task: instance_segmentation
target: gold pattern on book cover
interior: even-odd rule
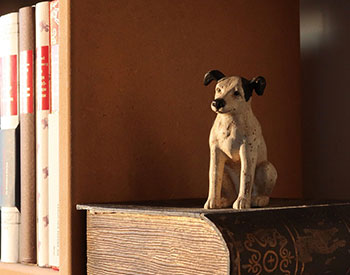
[[[251,253],[251,255],[248,261],[250,263],[242,265],[242,267],[246,272],[257,275],[261,274],[262,272],[271,273],[278,271],[284,274],[290,274],[290,265],[296,265],[296,256],[294,252],[286,247],[288,241],[286,237],[281,234],[276,229],[266,230],[261,229],[251,233],[246,234],[246,240],[243,242],[245,249]]]

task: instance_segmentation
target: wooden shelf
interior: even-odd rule
[[[59,272],[54,270],[50,268],[41,268],[36,266],[17,264],[0,263],[0,274],[3,275],[58,275],[61,273]]]

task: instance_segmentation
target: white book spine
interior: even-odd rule
[[[19,259],[19,235],[20,217],[20,213],[16,207],[2,207],[1,210],[1,253],[1,261],[9,263],[17,263]]]
[[[58,165],[59,161],[58,157],[59,153],[59,149],[58,145],[59,141],[58,123],[59,121],[58,117],[58,113],[54,113],[49,115],[49,163],[50,170],[49,185],[49,215],[50,219],[49,228],[49,266],[59,267],[59,182],[59,174]]]
[[[50,52],[49,1],[45,2],[41,2],[36,5],[36,16],[35,20],[36,38],[36,123],[37,169],[36,173],[37,189],[37,261],[39,266],[43,267],[49,265],[49,214],[48,193],[49,163],[48,154],[48,117],[50,110],[49,106],[50,86]]]
[[[18,14],[19,13],[15,12],[2,16],[0,22],[1,27],[0,28],[1,35],[0,50],[0,57],[2,58],[1,62],[3,67],[7,68],[9,67],[6,63],[10,62],[9,56],[18,55]],[[10,78],[7,74],[11,74],[9,70],[3,70],[2,73],[3,74],[2,79],[3,83],[1,83],[0,89],[8,90],[5,92],[2,91],[1,105],[8,104],[3,101],[11,101],[14,99],[6,92],[13,87],[11,87]],[[18,126],[19,122],[19,116],[8,112],[6,115],[1,115],[1,129],[14,129]],[[18,81],[17,83],[17,92],[18,90]],[[19,102],[18,100],[17,111]]]
[[[18,58],[18,13],[11,13],[0,17],[0,56],[1,60],[0,64],[1,80],[0,86],[1,102],[1,130],[15,129],[19,126],[18,105],[18,81],[17,77],[18,73]],[[19,259],[19,237],[20,215],[19,211],[15,205],[6,205],[1,207],[1,261],[11,263],[16,263]],[[2,175],[2,190],[8,190],[12,189],[14,193],[15,185],[14,181],[8,182],[8,179],[15,179],[7,175]],[[7,174],[7,169],[3,168],[3,173]],[[5,160],[6,168],[8,163]],[[8,195],[3,192],[3,196]],[[12,157],[15,158],[14,154]]]
[[[55,0],[50,3],[50,26],[51,48],[51,105],[49,117],[49,165],[50,169],[49,186],[49,215],[50,219],[49,228],[49,265],[55,267],[59,268],[59,46],[58,42],[59,32],[59,0]]]

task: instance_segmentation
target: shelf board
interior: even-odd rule
[[[41,268],[37,266],[31,265],[16,264],[4,263],[0,262],[0,274],[3,275],[59,275],[59,272],[54,270],[50,268]]]

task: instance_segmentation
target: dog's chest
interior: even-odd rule
[[[210,140],[210,144],[217,146],[229,157],[234,161],[239,161],[239,150],[242,143],[242,135],[240,131],[235,122],[231,121],[226,123],[224,122],[218,122],[214,123],[211,133]]]

